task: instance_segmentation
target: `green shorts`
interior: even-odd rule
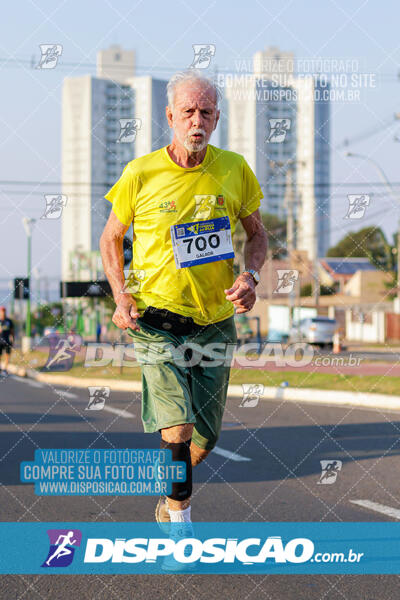
[[[196,333],[184,336],[177,336],[149,325],[138,318],[140,332],[127,329],[133,339],[136,358],[140,365],[142,374],[142,419],[145,432],[150,433],[172,426],[188,423],[195,423],[192,439],[196,445],[203,449],[211,450],[215,445],[219,436],[226,401],[232,356],[237,340],[235,323],[233,316],[222,321],[206,326]]]

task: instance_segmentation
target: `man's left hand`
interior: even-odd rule
[[[236,314],[247,312],[253,308],[256,300],[255,285],[256,285],[251,275],[242,273],[242,274],[238,276],[233,285],[230,289],[225,289],[226,297],[227,300],[232,301],[236,309]]]

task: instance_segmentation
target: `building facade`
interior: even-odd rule
[[[221,146],[244,155],[257,177],[264,195],[261,210],[275,215],[284,220],[291,211],[294,219],[294,245],[297,249],[306,251],[311,260],[325,255],[329,245],[330,207],[329,203],[330,157],[330,118],[329,101],[324,101],[320,82],[317,77],[299,77],[295,75],[294,58],[293,53],[282,53],[275,47],[254,54],[252,73],[239,73],[231,85],[225,85],[224,119],[221,131]]]
[[[159,148],[169,143],[170,135],[165,115],[166,97],[166,81],[158,80],[148,76],[134,76],[135,53],[115,46],[98,53],[97,66],[97,76],[69,77],[64,80],[62,100],[62,193],[67,196],[67,203],[62,215],[62,280],[87,280],[96,277],[96,270],[89,257],[99,249],[99,240],[110,211],[110,203],[103,197],[119,177],[129,161]]]

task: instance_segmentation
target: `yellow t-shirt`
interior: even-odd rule
[[[220,321],[234,314],[234,305],[225,298],[224,290],[233,285],[233,258],[177,269],[175,262],[170,231],[172,225],[228,216],[233,234],[238,219],[249,215],[259,208],[263,195],[257,180],[243,156],[208,144],[205,158],[201,164],[192,168],[184,168],[176,164],[169,155],[166,147],[131,161],[126,166],[120,178],[104,197],[113,203],[113,211],[120,222],[128,226],[133,222],[133,255],[130,282],[135,284],[131,290],[140,314],[150,305],[192,317],[196,323],[203,325]]]

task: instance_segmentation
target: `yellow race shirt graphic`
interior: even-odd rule
[[[260,205],[260,200],[263,196],[255,176],[241,155],[208,145],[205,158],[199,166],[191,168],[180,167],[170,157],[166,147],[132,161],[127,164],[120,178],[104,197],[113,203],[113,211],[120,222],[126,225],[133,223],[133,256],[130,270],[140,270],[146,273],[138,291],[132,293],[141,314],[148,305],[167,309],[192,318],[199,324],[208,324],[226,319],[234,313],[233,304],[225,299],[224,289],[230,288],[234,280],[232,258],[199,264],[184,268],[177,268],[171,237],[171,226],[228,217],[232,236],[238,220],[253,213]]]

